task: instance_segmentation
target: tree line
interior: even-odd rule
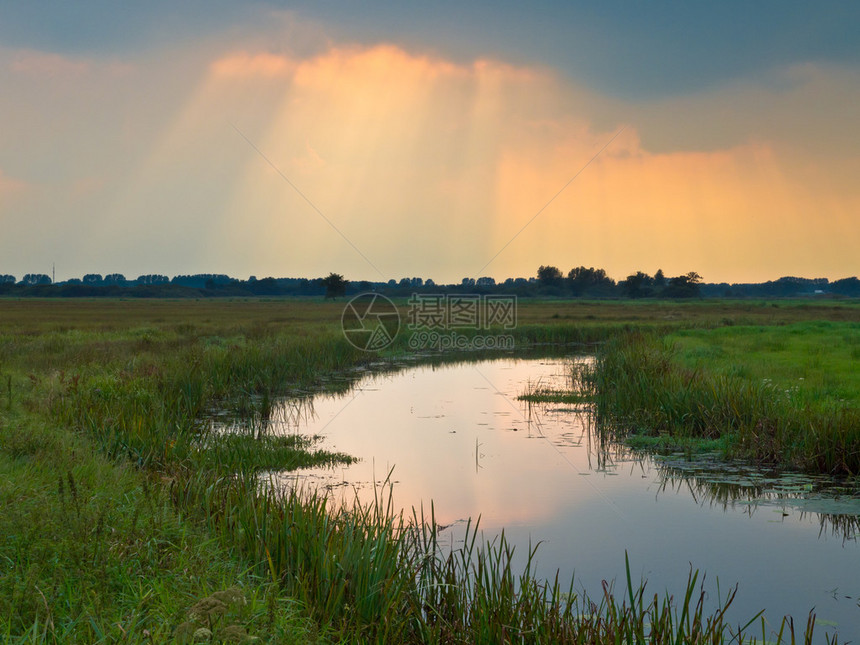
[[[666,276],[661,269],[652,274],[638,271],[617,282],[602,269],[582,266],[572,268],[565,274],[557,266],[541,265],[533,278],[511,278],[497,283],[492,277],[464,278],[458,283],[438,284],[431,279],[407,277],[385,281],[351,281],[336,273],[317,278],[249,278],[242,281],[225,274],[200,274],[169,276],[158,274],[146,274],[130,280],[120,273],[102,274],[93,273],[54,284],[47,274],[27,274],[19,281],[12,275],[0,274],[0,295],[51,297],[191,297],[322,296],[334,298],[372,291],[395,297],[407,297],[412,293],[493,293],[531,297],[584,298],[622,298],[771,297],[832,296],[860,297],[860,279],[853,277],[833,281],[823,278],[784,277],[763,283],[706,283],[695,270],[679,276]]]
[[[620,297],[633,298],[656,297],[681,298],[696,297],[700,295],[701,276],[695,271],[679,276],[667,278],[661,268],[652,276],[641,271],[632,274],[617,283],[606,274],[605,270],[582,266],[571,269],[566,276],[556,266],[540,266],[537,273],[537,280],[544,293],[548,295],[569,295],[575,297],[589,296],[594,297]]]

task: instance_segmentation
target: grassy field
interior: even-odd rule
[[[264,303],[219,307],[206,302],[4,302],[0,303],[0,379],[3,395],[0,410],[0,493],[4,510],[0,518],[0,547],[4,563],[0,580],[0,638],[13,642],[164,642],[190,624],[199,629],[216,628],[216,634],[263,633],[278,641],[311,642],[321,630],[269,577],[255,575],[234,548],[206,526],[202,512],[176,504],[175,489],[195,471],[217,478],[242,469],[337,459],[336,455],[308,453],[309,446],[274,440],[237,442],[230,438],[210,443],[210,450],[201,450],[194,421],[209,403],[230,399],[239,408],[272,383],[310,385],[319,370],[335,370],[356,360],[347,347],[333,344],[327,317],[309,307]],[[201,619],[191,610],[203,601],[216,613]],[[272,331],[275,326],[290,329],[288,342]],[[234,600],[219,604],[206,600],[219,593]]]
[[[0,534],[0,639],[10,643],[189,642],[196,637],[219,642],[398,642],[599,642],[643,638],[648,624],[691,642],[715,642],[730,633],[718,616],[695,616],[699,592],[693,575],[685,604],[627,593],[590,600],[570,593],[562,584],[542,586],[511,571],[503,544],[488,550],[475,546],[447,555],[435,553],[433,520],[393,518],[383,504],[373,509],[333,509],[322,499],[260,492],[253,479],[258,470],[348,458],[316,451],[312,444],[257,435],[213,436],[198,419],[214,405],[262,419],[275,396],[322,385],[327,375],[380,357],[355,350],[339,333],[343,302],[292,300],[208,301],[0,300]],[[519,302],[516,336],[519,343],[612,343],[645,332],[640,345],[682,374],[705,374],[697,359],[722,378],[749,384],[766,393],[799,385],[792,358],[811,357],[796,404],[824,412],[857,399],[856,380],[811,376],[815,369],[852,371],[860,306],[829,302],[732,303],[524,302]],[[765,325],[774,351],[785,352],[785,368],[761,372],[743,360],[749,325]],[[849,347],[847,360],[825,348],[834,341]],[[400,338],[387,355],[403,353],[407,344]]]
[[[601,352],[592,382],[598,412],[607,427],[635,445],[674,449],[702,444],[708,449],[720,448],[731,456],[754,460],[772,466],[851,476],[860,475],[860,350],[860,321],[793,322],[775,326],[729,326],[710,329],[677,330],[665,335],[635,333],[615,337]]]
[[[706,369],[716,376],[731,377],[767,384],[786,397],[798,408],[860,407],[860,322],[817,321],[772,327],[728,327],[712,330],[686,330],[669,335],[669,341],[674,345],[680,365],[688,369]]]

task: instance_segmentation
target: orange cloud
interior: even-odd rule
[[[654,154],[640,148],[625,156],[610,154],[599,158],[520,235],[512,252],[521,263],[533,262],[540,256],[563,267],[581,264],[604,266],[618,279],[639,269],[654,272],[659,266],[672,275],[695,269],[712,281],[766,280],[783,274],[838,275],[858,270],[856,251],[860,236],[857,220],[844,217],[858,201],[857,191],[846,187],[835,192],[819,190],[822,182],[802,182],[792,160],[780,155],[770,144],[752,143],[723,150]],[[526,222],[543,204],[540,195],[553,195],[589,156],[560,151],[538,163],[512,153],[505,156],[498,182],[500,221]],[[501,246],[519,227],[515,223],[495,238]]]
[[[280,77],[290,75],[295,72],[295,63],[286,57],[268,53],[251,54],[247,52],[238,52],[217,59],[211,65],[212,73],[217,76],[230,77]]]
[[[810,83],[823,92],[817,102],[828,105],[846,93],[821,70],[796,72],[802,89],[735,88],[715,104],[689,98],[647,105],[617,103],[544,69],[509,65],[488,59],[462,64],[389,45],[336,48],[305,58],[241,50],[218,57],[150,152],[133,189],[121,195],[122,208],[160,194],[156,187],[168,183],[183,204],[201,202],[198,220],[206,222],[207,248],[242,249],[252,273],[319,275],[334,269],[356,279],[380,277],[278,173],[282,173],[388,278],[414,274],[449,282],[479,271],[504,245],[509,245],[481,274],[500,278],[532,275],[539,264],[601,266],[618,279],[636,270],[654,271],[661,266],[670,276],[696,269],[709,280],[766,280],[786,273],[835,276],[858,272],[857,155],[850,148],[836,161],[809,151],[810,133],[799,136],[797,122],[821,123],[800,91]],[[744,130],[746,105],[774,99],[774,92],[799,107],[782,106],[777,127]],[[606,143],[623,123],[628,126],[533,222],[522,228]],[[673,127],[692,132],[694,127],[714,129],[683,147],[671,144]],[[253,142],[268,162],[229,127],[232,122]],[[223,177],[216,187],[205,183],[213,176]]]

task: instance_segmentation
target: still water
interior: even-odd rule
[[[321,446],[361,458],[353,465],[272,475],[277,485],[325,486],[336,496],[373,500],[374,488],[389,477],[398,509],[434,505],[436,519],[455,545],[466,518],[479,518],[485,537],[492,538],[502,530],[523,559],[530,544],[537,544],[538,575],[574,581],[574,588],[599,599],[603,580],[613,581],[619,597],[625,591],[625,551],[629,556],[634,583],[645,578],[649,593],[682,595],[691,566],[706,575],[705,587],[712,599],[739,583],[739,591],[730,615],[737,625],[763,609],[772,625],[791,614],[801,627],[814,606],[819,637],[838,628],[842,641],[860,635],[860,551],[857,540],[860,497],[818,480],[759,472],[708,460],[689,463],[683,457],[651,458],[594,439],[588,405],[528,404],[516,399],[531,387],[566,389],[569,385],[572,359],[510,359],[409,368],[391,373],[367,373],[344,395],[321,394],[307,401],[286,400],[273,417],[271,431],[322,436]]]

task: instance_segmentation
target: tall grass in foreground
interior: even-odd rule
[[[706,367],[689,368],[680,364],[669,341],[652,335],[633,333],[617,337],[603,347],[590,380],[602,428],[625,436],[630,433],[686,439],[720,439],[730,455],[751,458],[767,464],[833,474],[857,475],[860,471],[860,410],[835,402],[825,402],[815,406],[797,404],[782,390],[767,381],[755,381],[728,374],[711,373]]]
[[[691,572],[681,597],[647,595],[644,584],[633,585],[628,561],[626,587],[620,596],[608,582],[596,599],[574,592],[573,581],[565,586],[558,580],[540,582],[531,571],[535,549],[530,550],[525,567],[519,571],[513,570],[513,549],[503,536],[484,544],[477,522],[466,525],[462,546],[443,548],[431,506],[429,517],[416,510],[409,519],[393,513],[389,497],[379,488],[375,504],[332,507],[330,498],[315,492],[262,490],[257,479],[240,477],[213,481],[203,473],[172,488],[177,505],[205,509],[210,529],[256,564],[257,575],[267,575],[307,606],[316,621],[334,630],[333,637],[355,642],[380,643],[744,643],[755,642],[751,629],[769,642],[795,642],[794,624],[787,618],[772,632],[759,613],[744,625],[732,625],[725,616],[734,599],[736,588],[718,600],[716,609],[706,609],[706,592],[697,572]],[[804,633],[811,640],[815,620],[811,616]]]

